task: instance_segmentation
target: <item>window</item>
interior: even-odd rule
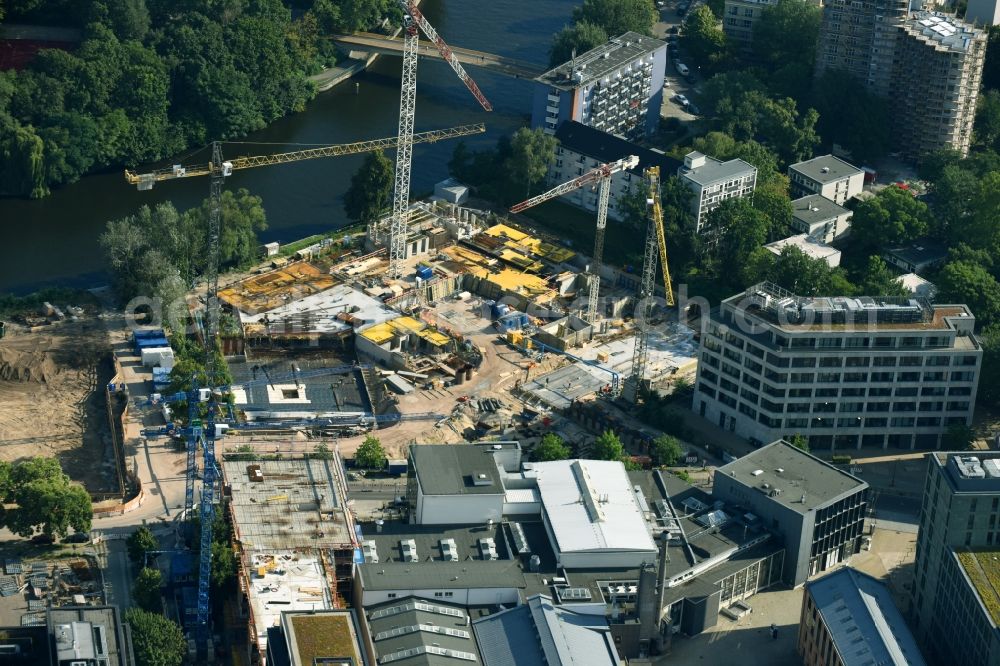
[[[897,357],[875,357],[873,360],[873,366],[880,367],[894,367],[897,362]]]
[[[815,373],[791,373],[791,383],[811,383],[815,381]]]
[[[830,383],[839,383],[841,378],[839,373],[821,373],[823,372],[817,374],[817,381],[821,382]]]
[[[810,368],[815,367],[816,363],[816,359],[813,357],[801,357],[797,358],[792,359],[791,367],[796,368]]]
[[[842,364],[842,359],[838,357],[825,357],[819,359],[819,367],[824,368],[840,368]]]
[[[836,397],[838,394],[838,388],[816,388],[815,393],[816,397]]]
[[[807,398],[812,397],[812,389],[792,388],[794,389],[790,389],[788,394],[790,398]]]
[[[870,382],[889,382],[893,381],[893,373],[889,372],[873,372],[870,376]]]
[[[850,337],[845,339],[846,347],[849,348],[863,348],[869,346],[869,338],[865,337]]]
[[[887,387],[883,387],[879,388],[869,388],[868,393],[869,397],[887,397],[891,395],[892,389]]]
[[[903,373],[898,373],[897,378],[898,381],[909,382],[915,382],[920,380],[920,373],[916,372],[901,372]]]
[[[844,397],[863,397],[865,394],[865,388],[843,388],[840,394]]]
[[[892,411],[897,412],[910,412],[916,410],[916,403],[911,401],[907,401],[905,402],[897,402],[892,405]]]
[[[895,389],[895,395],[898,397],[915,397],[918,391],[917,387],[903,387]]]
[[[869,367],[869,357],[850,357],[846,359],[846,367],[852,368],[857,367]]]

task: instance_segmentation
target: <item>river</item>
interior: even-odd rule
[[[209,184],[206,177],[160,183],[150,192],[138,192],[117,172],[88,176],[40,200],[0,199],[0,247],[5,248],[0,264],[0,291],[23,292],[46,285],[91,286],[107,281],[97,240],[107,221],[129,215],[142,205],[171,200],[180,210],[191,207],[207,196]],[[248,142],[285,144],[292,151],[295,143],[341,143],[391,136],[397,131],[400,58],[382,56],[369,71],[316,97],[304,112],[287,117],[243,139]],[[347,224],[341,200],[364,156],[350,156],[238,171],[225,182],[228,189],[245,188],[262,198],[270,225],[260,240],[285,242]],[[423,0],[422,10],[449,43],[545,65],[552,35],[568,22],[577,0]],[[441,61],[422,60],[419,66],[415,131],[485,121],[487,134],[465,139],[470,148],[490,147],[499,137],[528,124],[530,117],[531,83],[472,67],[468,70],[495,108],[486,114],[447,65]],[[447,177],[447,165],[456,141],[415,146],[411,188],[414,193],[429,192],[435,182]],[[229,157],[276,151],[271,146],[225,144],[224,151]],[[184,163],[208,162],[208,150],[176,158]]]

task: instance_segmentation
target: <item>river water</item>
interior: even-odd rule
[[[158,184],[152,191],[140,192],[125,183],[122,172],[91,175],[40,200],[0,199],[0,291],[22,292],[46,285],[92,286],[107,281],[97,240],[107,221],[128,215],[144,205],[170,200],[181,210],[197,205],[208,193],[208,179],[194,178]],[[369,71],[318,96],[304,112],[289,116],[247,137],[244,141],[286,144],[291,151],[294,143],[331,144],[392,136],[397,131],[400,58],[382,56]],[[228,189],[245,188],[262,198],[270,225],[260,240],[285,242],[347,224],[341,200],[364,156],[350,156],[238,171],[225,182]],[[541,64],[545,64],[552,35],[568,22],[576,0],[423,0],[422,11],[449,43]],[[530,122],[531,83],[472,67],[468,69],[495,109],[487,114],[444,62],[423,59],[418,68],[418,93],[415,128],[419,131],[485,121],[488,133],[465,139],[470,148],[483,148]],[[456,141],[415,146],[411,188],[414,193],[429,192],[435,182],[447,177],[447,165]],[[229,157],[277,151],[273,147],[227,144],[223,149]],[[208,162],[207,149],[180,160],[191,164]]]

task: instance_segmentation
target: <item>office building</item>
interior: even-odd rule
[[[806,583],[798,636],[798,652],[806,666],[824,666],[836,664],[882,664],[888,666],[924,666],[925,662],[912,635],[885,584],[875,578],[850,567],[844,567],[835,572]]]
[[[895,82],[892,88],[893,124],[901,130],[893,134],[897,147],[907,157],[915,160],[930,152],[945,149],[955,150],[965,157],[971,145],[976,107],[986,50],[987,31],[951,16],[933,12],[916,12],[902,23],[897,43]]]
[[[902,245],[888,247],[884,249],[882,255],[887,263],[906,273],[919,273],[940,267],[948,257],[948,248],[941,244],[928,238],[920,238]]]
[[[696,232],[703,233],[715,231],[706,227],[708,214],[727,199],[739,197],[751,197],[755,188],[757,172],[757,168],[741,159],[734,159],[724,162],[693,150],[684,157],[684,164],[677,168],[677,174],[683,183],[691,189],[694,194],[691,199],[691,211],[697,220]]]
[[[763,247],[779,257],[785,249],[792,246],[809,258],[823,260],[831,269],[840,265],[841,255],[840,251],[822,241],[803,233],[795,235],[766,244]]]
[[[744,508],[761,521],[762,526],[777,532],[785,539],[784,582],[794,586],[801,585],[808,577],[829,569],[860,551],[864,521],[867,511],[867,483],[780,439],[717,469],[714,475],[713,498]]]
[[[706,419],[741,436],[764,442],[800,434],[808,438],[812,450],[854,449],[859,447],[938,448],[943,434],[952,424],[971,425],[983,350],[973,332],[975,318],[966,305],[932,304],[918,297],[799,297],[771,283],[761,283],[723,301],[703,323],[693,409]]]
[[[560,144],[556,149],[556,160],[549,169],[547,179],[552,187],[572,180],[601,165],[619,160],[633,155],[639,158],[637,167],[616,173],[611,178],[608,218],[614,220],[621,220],[623,215],[618,206],[621,197],[633,191],[636,184],[642,182],[644,170],[655,165],[661,168],[661,177],[673,173],[680,163],[659,151],[648,149],[607,133],[574,121],[568,121],[561,124],[555,134]],[[579,188],[560,197],[565,202],[587,211],[596,213],[598,202],[598,187]]]
[[[377,663],[368,640],[364,640],[368,627],[360,623],[354,609],[336,609],[316,612],[288,611],[281,612],[279,623],[267,629],[266,666],[316,666],[321,665],[342,666],[373,666]]]
[[[908,0],[870,0],[863,2],[851,0],[830,0],[823,3],[823,14],[817,46],[815,70],[817,78],[827,70],[848,72],[865,85],[868,90],[874,94],[888,98],[893,92],[895,42],[899,37],[899,25],[907,16]]]
[[[864,183],[864,171],[832,155],[823,155],[789,166],[790,189],[793,197],[806,197],[810,195],[819,195],[836,204],[842,205],[849,199],[862,192]],[[814,206],[818,205],[813,199],[810,203]],[[824,208],[823,210],[832,213],[831,209]]]
[[[635,32],[627,32],[549,71],[535,79],[531,126],[553,135],[563,122],[572,120],[612,134],[635,140],[653,133],[658,127],[666,65],[666,43]]]
[[[467,610],[460,606],[436,601],[432,603],[411,597],[397,599],[382,605],[366,608],[367,625],[376,656],[376,664],[398,663],[431,666],[444,664],[481,663],[481,658],[477,644],[471,628],[471,619]]]
[[[1000,664],[1000,596],[994,585],[1000,573],[1000,452],[978,452],[972,453],[936,452],[927,456],[927,473],[923,492],[910,609],[916,635],[920,637],[928,657],[941,663],[972,664]]]
[[[964,20],[969,23],[987,28],[994,25],[1000,24],[1000,1],[996,0],[970,0],[966,12],[964,16]]]
[[[846,208],[819,194],[811,194],[791,201],[793,213],[791,227],[798,232],[825,243],[829,243],[844,235],[849,229],[852,212]]]
[[[725,0],[723,19],[723,30],[730,44],[739,49],[746,51],[751,48],[754,24],[761,16],[767,7],[777,4],[777,0]]]

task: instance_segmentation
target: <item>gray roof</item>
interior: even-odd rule
[[[803,514],[825,506],[832,502],[856,491],[867,488],[867,483],[782,440],[778,440],[717,469],[715,474],[728,476],[748,487],[758,489],[767,484],[769,489],[781,490],[772,500],[790,509]]]
[[[362,385],[361,370],[337,358],[285,358],[279,360],[235,361],[228,363],[234,386],[250,382],[247,386],[240,387],[246,399],[245,404],[237,396],[237,408],[249,412],[284,412],[307,413],[346,412],[371,412],[370,403]],[[281,394],[282,389],[297,390],[301,387],[302,402],[271,400],[275,396]],[[309,377],[308,373],[327,369],[344,368],[339,372]],[[291,365],[298,367],[299,381],[296,381]],[[272,380],[278,392],[271,388],[268,377]]]
[[[555,606],[549,596],[533,595],[524,605],[480,619],[472,624],[481,647],[483,660],[485,666],[593,666],[614,666],[620,662],[604,616],[578,613],[564,607]]]
[[[471,628],[469,615],[463,608],[435,601],[429,601],[410,597],[389,602],[368,608],[366,613],[373,643],[379,663],[441,665],[453,665],[465,662],[474,663],[479,661],[479,651]]]
[[[108,666],[131,666],[134,662],[132,652],[124,635],[123,627],[117,606],[82,606],[51,609],[47,612],[47,625],[49,633],[55,638],[56,653],[59,659],[72,659],[76,650],[85,649],[89,645],[92,650],[94,646],[93,627],[101,626],[105,642],[107,662]],[[70,637],[73,633],[64,631],[58,628],[72,623],[90,623],[77,626],[83,631],[76,636],[78,641],[70,647],[65,645],[60,639]],[[77,659],[87,659],[81,652]]]
[[[380,563],[395,563],[404,561],[400,545],[400,540],[413,540],[417,555],[421,562],[435,561],[440,562],[447,562],[441,547],[441,540],[454,541],[455,555],[459,561],[474,560],[482,560],[482,555],[479,545],[480,538],[493,538],[497,551],[497,556],[501,559],[509,559],[502,523],[498,521],[491,527],[479,524],[465,526],[445,525],[414,525],[393,521],[384,521],[381,533],[371,523],[360,525],[365,542],[374,541]]]
[[[928,39],[934,46],[943,46],[954,52],[969,52],[973,43],[977,41],[985,41],[987,37],[985,30],[952,16],[937,12],[919,11],[913,13],[901,26],[910,34]]]
[[[811,179],[820,183],[828,183],[837,181],[864,172],[860,169],[832,155],[824,155],[791,165],[789,169],[794,170]],[[827,169],[826,173],[822,169]]]
[[[429,562],[407,563],[399,562],[357,565],[363,589],[374,591],[398,591],[435,589],[450,589],[525,588],[525,582],[520,562],[516,560],[485,561],[480,559],[454,562]]]
[[[818,194],[813,194],[792,201],[793,217],[807,225],[811,225],[829,221],[851,211]]]
[[[741,159],[734,159],[724,162],[706,155],[706,163],[699,167],[691,169],[682,165],[678,170],[678,175],[702,186],[708,186],[715,183],[746,175],[751,172],[756,172],[756,167]]]
[[[413,463],[422,492],[427,495],[504,494],[504,490],[499,472],[490,448],[465,444],[457,445],[414,445],[410,447],[410,459]]]
[[[832,638],[842,663],[848,666],[871,664],[892,664],[896,666],[923,666],[925,662],[913,637],[886,586],[874,578],[848,566],[833,573],[806,583],[806,591],[810,594]]]
[[[905,245],[890,247],[885,249],[885,253],[893,256],[905,262],[919,267],[925,264],[939,262],[947,257],[948,249],[939,243],[928,238],[924,237],[915,240]]]
[[[575,60],[568,61],[535,78],[538,82],[555,87],[568,90],[587,85],[595,80],[615,71],[638,58],[667,47],[665,42],[634,32],[629,31],[583,54],[578,54]],[[583,75],[582,81],[575,81],[573,77],[574,65]]]

